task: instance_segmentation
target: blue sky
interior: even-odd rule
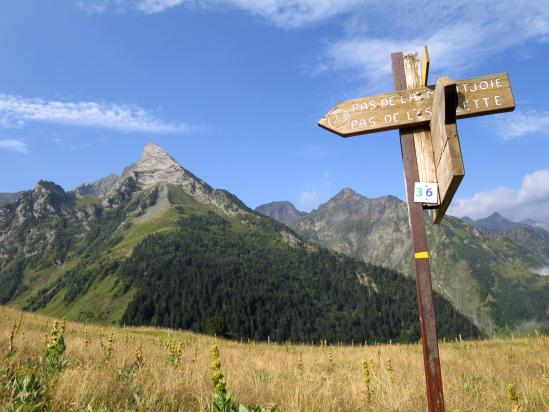
[[[533,218],[549,223],[549,113],[547,69],[549,65],[549,1],[455,1],[450,5],[429,1],[309,0],[99,0],[63,1],[23,0],[0,5],[0,193],[32,188],[39,179],[52,180],[71,190],[81,183],[93,181],[136,161],[147,141],[156,141],[184,166],[214,186],[231,191],[252,207],[274,200],[291,200],[299,209],[311,210],[347,186],[369,197],[391,194],[404,198],[403,176],[397,131],[344,139],[319,128],[315,122],[341,100],[392,90],[389,54],[394,51],[419,51],[426,42],[431,53],[431,80],[442,74],[458,79],[508,71],[517,105],[516,112],[459,121],[459,128],[466,174],[450,212],[480,218],[496,210],[513,219]]]

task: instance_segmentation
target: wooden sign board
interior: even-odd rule
[[[446,77],[442,77],[437,79],[433,101],[433,115],[431,119],[430,126],[434,165],[439,189],[440,203],[437,208],[430,212],[433,221],[436,225],[441,222],[464,176],[464,167],[456,122],[456,117],[458,102],[457,86],[456,82]]]
[[[427,86],[345,101],[339,104],[319,121],[319,126],[344,137],[348,137],[387,130],[400,129],[413,126],[429,125],[433,111],[434,86]],[[505,72],[493,75],[457,81],[458,104],[456,110],[456,118],[463,118],[515,110],[515,104],[508,76]]]

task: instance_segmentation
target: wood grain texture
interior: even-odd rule
[[[387,130],[401,129],[406,127],[428,125],[431,119],[435,85],[421,87],[421,75],[419,80],[412,89],[403,90],[345,101],[337,105],[318,122],[319,126],[344,137],[348,137]],[[515,104],[508,75],[502,73],[488,76],[461,80],[456,82],[458,94],[458,104],[456,110],[457,119],[510,111],[514,110]]]
[[[423,126],[412,130],[414,140],[417,166],[420,182],[436,183],[437,179],[431,135],[429,127]],[[406,82],[408,88],[416,88],[421,86],[422,78],[420,62],[417,54],[407,54],[404,59]],[[438,205],[429,205],[433,207]]]
[[[430,125],[437,179],[439,187],[439,195],[440,203],[438,207],[430,212],[433,221],[436,225],[441,222],[464,176],[464,168],[456,122],[456,108],[458,104],[457,86],[456,82],[446,77],[437,78],[433,103],[433,114]]]

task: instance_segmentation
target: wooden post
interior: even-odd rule
[[[437,177],[435,163],[434,153],[431,135],[429,126],[419,127],[413,129],[416,160],[418,173],[418,179],[415,181],[422,182],[437,183]],[[406,78],[405,82],[406,86],[405,89],[410,89],[420,87],[423,80],[423,76],[428,74],[421,74],[425,71],[426,67],[421,68],[418,56],[415,54],[410,54],[404,60],[404,69]],[[438,204],[430,206],[426,208],[434,207],[438,207]],[[427,205],[423,205],[425,209]]]
[[[416,159],[416,145],[414,138],[418,134],[431,136],[428,126],[409,129],[400,129],[400,135],[402,156],[403,160],[409,217],[412,235],[416,275],[416,284],[418,296],[420,324],[424,361],[428,406],[430,412],[444,412],[445,410],[440,362],[436,329],[436,320],[433,296],[428,247],[423,208],[423,204],[414,202],[414,184],[419,180],[418,167]],[[407,79],[417,78],[417,70],[409,70],[412,65],[405,63],[409,56],[405,58],[401,52],[391,54],[393,77],[396,91],[414,87]],[[418,59],[412,55],[411,59]]]

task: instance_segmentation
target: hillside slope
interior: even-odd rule
[[[475,227],[457,218],[447,216],[441,225],[428,225],[427,229],[429,238],[434,289],[449,299],[458,309],[473,319],[485,333],[491,334],[502,328],[549,328],[549,277],[536,275],[538,270],[549,265],[549,233],[543,230],[531,228],[525,225],[517,225],[507,230],[490,230]],[[406,204],[394,196],[371,198],[364,197],[350,189],[344,189],[326,203],[301,218],[285,222],[304,238],[320,245],[373,264],[385,266],[402,272],[409,276],[414,276],[411,255],[411,240]]]

